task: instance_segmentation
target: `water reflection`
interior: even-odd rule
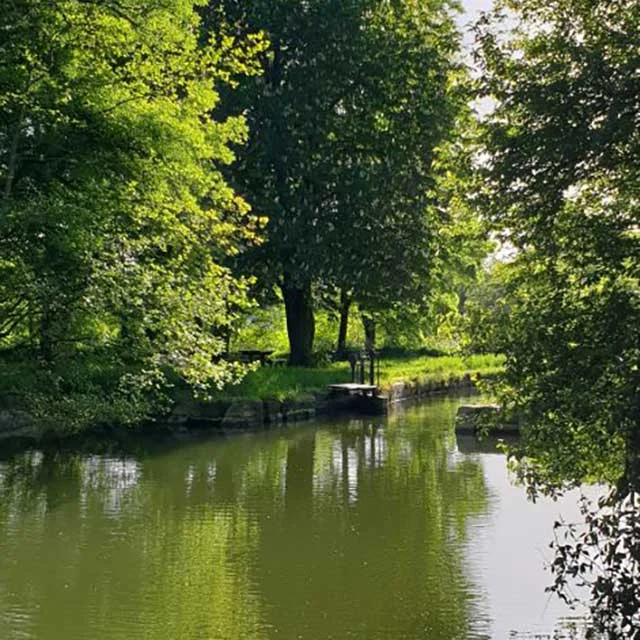
[[[457,452],[451,423],[458,401],[441,400],[386,420],[355,420],[169,447],[156,445],[115,456],[29,451],[0,464],[0,637],[46,640],[93,638],[205,639],[346,638],[389,639],[490,637],[492,615],[483,576],[468,563],[479,528],[490,526],[495,496],[487,481],[484,459]]]
[[[465,558],[467,570],[472,582],[485,586],[486,595],[481,602],[476,628],[483,628],[490,638],[537,639],[568,639],[585,637],[584,608],[572,611],[557,598],[544,592],[552,578],[546,568],[554,558],[549,546],[552,536],[553,523],[560,519],[580,521],[578,503],[583,491],[594,496],[599,490],[593,487],[567,492],[561,499],[540,498],[535,504],[523,499],[524,489],[511,482],[503,455],[499,454],[499,438],[488,438],[479,442],[473,437],[457,435],[458,455],[477,460],[483,467],[490,507],[483,513],[469,519]],[[584,601],[588,601],[588,594],[583,591]]]

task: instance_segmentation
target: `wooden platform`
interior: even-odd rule
[[[378,389],[376,385],[372,385],[353,383],[344,383],[342,384],[334,384],[328,385],[328,388],[331,392],[348,395],[363,395],[367,396],[369,395],[374,396],[377,392]]]

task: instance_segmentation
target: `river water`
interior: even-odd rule
[[[26,452],[0,462],[0,639],[5,640],[298,640],[431,640],[572,637],[577,615],[543,592],[551,577],[543,568],[549,557],[553,522],[561,513],[569,520],[577,516],[575,493],[557,502],[528,503],[523,489],[510,484],[503,456],[468,439],[457,440],[452,428],[456,407],[469,399],[443,398],[381,418],[321,422],[264,432],[180,443],[139,442],[126,453]]]

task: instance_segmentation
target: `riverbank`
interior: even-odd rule
[[[239,384],[214,392],[206,399],[195,397],[189,389],[173,390],[167,410],[150,421],[141,421],[127,428],[131,430],[167,429],[176,431],[207,430],[227,431],[262,428],[307,420],[319,415],[333,415],[347,412],[364,413],[384,413],[396,402],[409,399],[419,399],[425,396],[473,389],[478,378],[498,375],[502,368],[502,357],[493,355],[463,357],[456,356],[391,358],[381,361],[379,376],[379,398],[373,400],[350,396],[332,396],[327,390],[327,385],[349,381],[350,371],[348,363],[336,363],[321,367],[305,369],[270,366],[251,371]],[[62,439],[78,433],[79,429],[69,429],[63,423],[52,429],[50,422],[44,427],[25,407],[10,403],[5,395],[0,406],[0,440],[17,439],[27,442],[36,442],[42,439]],[[103,434],[110,429],[122,428],[120,423],[95,424],[82,432],[99,431]],[[91,402],[88,397],[82,401]]]
[[[373,396],[338,394],[325,390],[304,393],[281,400],[274,398],[241,398],[204,401],[185,396],[181,402],[177,403],[167,421],[179,428],[220,430],[224,431],[278,426],[284,424],[305,421],[320,416],[338,415],[348,413],[366,415],[383,415],[391,410],[395,403],[412,400],[416,401],[430,396],[449,393],[473,392],[479,379],[491,377],[497,373],[481,374],[477,372],[423,380],[396,381],[382,388],[380,393]]]
[[[293,400],[307,394],[316,394],[325,392],[328,385],[350,382],[350,368],[347,362],[339,362],[317,367],[309,368],[263,367],[248,373],[240,383],[212,394],[212,400],[219,401],[252,400],[274,399],[280,401]],[[402,383],[409,388],[427,387],[431,385],[441,386],[451,379],[459,380],[466,376],[489,376],[499,374],[503,369],[503,356],[491,354],[465,356],[416,356],[412,355],[391,357],[384,357],[380,360],[379,375],[375,380],[382,394],[388,394],[396,384]]]

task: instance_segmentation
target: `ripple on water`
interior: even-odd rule
[[[521,490],[510,486],[502,455],[457,449],[451,423],[459,400],[441,399],[385,419],[334,421],[221,440],[182,444],[169,449],[154,444],[120,456],[27,453],[0,464],[0,638],[50,640],[274,640],[279,638],[379,640],[535,638],[559,634],[578,622],[543,592],[549,577],[541,568],[559,503],[530,505]]]

